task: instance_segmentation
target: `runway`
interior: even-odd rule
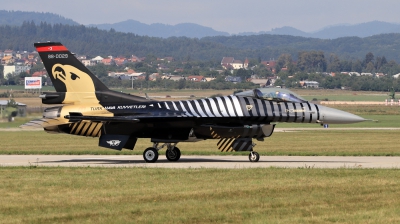
[[[50,167],[136,167],[159,168],[219,168],[228,169],[251,168],[266,168],[270,167],[293,168],[396,168],[400,168],[400,157],[351,157],[329,156],[261,156],[260,161],[255,163],[250,163],[247,156],[185,156],[184,154],[178,162],[171,162],[166,159],[164,155],[160,155],[159,160],[155,163],[145,163],[141,155],[54,155],[0,155],[0,166],[6,167],[9,166],[27,166]]]

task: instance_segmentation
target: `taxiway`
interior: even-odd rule
[[[166,159],[164,155],[160,155],[159,160],[155,163],[145,163],[141,155],[0,155],[0,166],[16,166],[77,167],[136,167],[159,168],[222,168],[226,169],[245,168],[266,168],[271,167],[294,168],[396,168],[400,168],[400,157],[355,157],[325,156],[261,156],[260,161],[255,163],[251,163],[246,156],[185,156],[184,154],[178,162],[171,162]]]

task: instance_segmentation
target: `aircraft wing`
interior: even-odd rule
[[[105,116],[85,116],[78,112],[75,112],[68,115],[67,114],[64,118],[69,120],[69,122],[78,122],[84,120],[92,121],[97,122],[124,122],[133,123],[146,122],[150,120],[155,123],[158,120],[162,120],[164,121],[168,119],[171,120],[183,119],[186,117],[188,117],[186,112],[185,116],[181,113],[147,113],[130,115],[116,116],[111,117]]]
[[[157,120],[161,120],[165,121],[167,119],[173,120],[182,119],[186,117],[192,117],[187,114],[175,113],[147,113],[131,115],[117,116],[110,117],[108,116],[89,116],[83,115],[79,112],[73,112],[68,115],[64,116],[64,119],[58,118],[45,118],[35,119],[24,124],[19,127],[25,129],[41,128],[45,128],[65,124],[65,120],[68,119],[68,122],[73,123],[78,122],[84,120],[96,122],[125,122],[130,123],[147,122],[151,119],[151,122],[157,122]]]
[[[125,122],[136,123],[140,121],[140,120],[133,116],[116,116],[112,117],[98,116],[85,116],[77,114],[72,114],[74,115],[68,115],[64,117],[67,119],[69,119],[69,122],[78,122],[82,120],[86,120],[100,122]]]

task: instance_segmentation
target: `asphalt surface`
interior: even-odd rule
[[[182,156],[178,162],[171,162],[166,159],[164,155],[160,155],[159,160],[155,163],[145,163],[141,155],[126,155],[120,156],[114,155],[110,156],[104,155],[0,155],[0,166],[33,166],[80,167],[143,167],[166,168],[223,168],[227,169],[242,168],[264,168],[271,167],[294,168],[395,168],[400,169],[400,157],[352,157],[330,156],[261,156],[260,161],[255,163],[249,162],[248,156]],[[321,128],[276,128],[274,132],[286,132],[310,130],[319,130],[323,131],[334,130],[399,130],[400,128],[331,128],[327,129]],[[17,128],[0,128],[0,131],[20,131],[23,129]],[[27,129],[33,131],[43,131],[43,129]]]
[[[164,168],[223,168],[227,169],[250,168],[264,168],[271,167],[294,168],[396,168],[400,168],[400,157],[351,157],[329,156],[261,156],[260,161],[253,163],[249,161],[247,156],[182,156],[178,162],[169,162],[164,155],[160,155],[159,160],[155,163],[145,163],[141,155],[113,155],[109,156],[103,155],[0,155],[0,166],[31,166],[68,167],[141,167]]]

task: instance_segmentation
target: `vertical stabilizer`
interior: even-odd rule
[[[64,46],[58,42],[47,42],[45,43],[36,43],[34,44],[52,81],[57,93],[46,93],[41,96],[43,104],[59,104],[63,103],[70,104],[80,104],[87,103],[96,104],[100,103],[101,105],[120,102],[128,103],[145,102],[151,101],[141,97],[123,93],[110,90],[88,69]]]
[[[48,73],[57,92],[64,94],[60,94],[65,96],[61,103],[99,102],[96,96],[96,91],[106,91],[109,89],[88,69],[64,46],[58,42],[48,42],[44,43],[36,43],[34,44],[41,58]]]

